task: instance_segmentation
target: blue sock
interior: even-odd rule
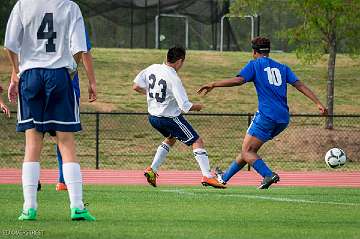
[[[246,164],[247,163],[241,163],[239,164],[234,160],[229,167],[224,173],[222,177],[222,179],[226,182],[230,180],[230,178],[243,168]]]
[[[258,159],[253,163],[252,167],[263,177],[272,176],[272,172],[273,173],[270,169],[262,159]]]
[[[56,146],[57,158],[58,162],[59,174],[59,182],[61,183],[65,183],[65,181],[63,175],[63,170],[62,166],[63,166],[62,156],[59,149],[57,145]]]

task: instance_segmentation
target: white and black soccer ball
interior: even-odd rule
[[[325,157],[325,161],[327,165],[331,168],[337,168],[342,167],[345,163],[347,158],[345,153],[342,149],[338,148],[332,148],[326,153]]]

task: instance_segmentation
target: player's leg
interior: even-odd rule
[[[26,144],[25,147],[25,155],[23,164],[22,169],[22,179],[24,202],[23,207],[23,211],[18,220],[36,220],[37,204],[37,189],[40,176],[40,165],[39,161],[43,142],[43,134],[39,132],[34,129],[29,129],[25,131]]]
[[[166,159],[171,147],[175,144],[176,140],[176,138],[172,137],[170,133],[167,129],[167,125],[166,125],[168,118],[160,117],[153,116],[149,115],[148,119],[153,128],[154,128],[164,136],[166,137],[164,141],[158,147],[153,159],[152,164],[145,169],[144,174],[149,184],[155,187],[157,186],[156,181],[158,174],[157,175],[158,170],[161,165]]]
[[[166,138],[165,139],[158,147],[151,165],[151,169],[156,173],[157,173],[159,168],[161,165],[165,160],[169,152],[171,147],[176,143],[176,138],[170,137]]]
[[[83,200],[82,177],[80,169],[80,165],[76,157],[76,149],[74,132],[77,132],[81,130],[81,126],[79,112],[79,106],[77,102],[71,80],[67,69],[63,68],[59,69],[51,69],[45,70],[45,88],[47,99],[47,105],[46,110],[44,113],[44,121],[43,125],[45,131],[48,132],[55,131],[57,142],[63,161],[63,172],[64,178],[68,191],[70,200],[71,216],[71,220],[95,220],[84,207]],[[49,122],[55,121],[57,123],[46,123]]]
[[[168,126],[171,131],[171,135],[175,137],[183,143],[188,146],[192,146],[194,156],[199,165],[201,172],[203,176],[201,182],[205,186],[212,186],[216,188],[225,188],[224,185],[220,184],[217,179],[213,177],[210,170],[210,166],[207,152],[204,147],[204,143],[198,134],[193,128],[189,122],[181,115],[170,120]]]
[[[224,185],[238,172],[243,168],[245,167],[247,163],[242,159],[241,152],[233,162],[232,160],[232,162],[226,171],[224,173],[218,166],[215,170],[215,173],[219,182],[223,183]]]
[[[148,183],[154,187],[158,186],[157,185],[156,182],[158,175],[158,170],[161,164],[165,161],[166,157],[169,152],[171,147],[175,144],[176,140],[175,138],[170,137],[165,139],[162,143],[157,149],[156,153],[153,160],[152,164],[146,168],[144,172],[144,176],[146,177]]]
[[[203,186],[211,186],[215,188],[226,188],[223,184],[219,182],[217,178],[214,177],[211,173],[210,165],[208,155],[206,150],[205,149],[203,140],[199,137],[192,145],[193,151],[194,156],[200,167],[203,176],[201,182]]]
[[[22,215],[19,218],[19,220],[36,220],[37,204],[37,191],[40,174],[40,163],[39,163],[43,140],[42,125],[36,125],[35,122],[40,121],[43,113],[44,104],[44,100],[41,94],[38,93],[42,91],[42,83],[40,70],[36,69],[31,69],[24,72],[21,77],[19,84],[18,119],[16,129],[19,132],[25,132],[25,153],[22,171],[22,180],[24,200],[23,211]]]
[[[72,220],[88,220],[92,221],[96,219],[87,211],[87,210],[84,206],[83,199],[82,176],[79,163],[76,157],[76,153],[75,140],[74,133],[70,132],[61,132],[57,131],[56,134],[58,146],[62,156],[63,162],[63,170],[65,182],[67,186],[68,191],[70,200],[71,216]]]
[[[61,153],[57,144],[56,143],[55,148],[57,157],[58,165],[59,176],[58,183],[56,185],[56,191],[62,191],[67,190],[67,186],[66,186],[63,174],[63,162]]]

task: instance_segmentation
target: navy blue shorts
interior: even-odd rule
[[[247,133],[252,136],[256,137],[264,143],[273,138],[279,134],[285,129],[287,128],[288,124],[289,123],[277,123],[257,112],[253,118],[251,124],[248,129]]]
[[[189,146],[190,146],[200,137],[197,133],[188,122],[181,114],[177,117],[172,118],[164,117],[158,117],[150,115],[149,115],[148,119],[149,119],[150,124],[157,130],[165,137],[169,138],[170,137],[174,137],[183,143]]]
[[[61,132],[76,132],[81,130],[79,107],[79,103],[74,91],[74,89],[67,68],[51,69],[36,68],[25,71],[20,78],[19,89],[18,116],[17,131],[24,132],[28,129],[34,128],[38,131],[43,133],[48,132],[60,131]]]

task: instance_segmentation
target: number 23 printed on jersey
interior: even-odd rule
[[[167,84],[165,80],[161,79],[157,82],[156,76],[154,74],[150,74],[149,77],[149,97],[151,98],[155,98],[157,102],[161,103],[165,101],[166,97]],[[155,86],[157,85],[160,87],[160,91],[156,91]],[[159,89],[157,86],[156,88]]]

